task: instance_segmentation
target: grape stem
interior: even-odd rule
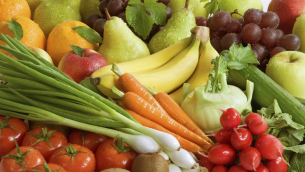
[[[187,9],[189,4],[189,0],[186,0],[185,7]]]
[[[107,20],[111,20],[112,18],[109,13],[107,8],[104,8],[106,16],[107,16]]]
[[[237,9],[235,9],[234,12],[229,13],[231,14],[232,17],[233,14],[237,14],[241,16],[242,18],[243,16],[243,15],[239,13]]]

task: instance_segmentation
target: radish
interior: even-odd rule
[[[251,171],[252,170],[256,171],[261,162],[261,157],[260,153],[256,148],[252,147],[249,147],[242,150],[239,156],[239,160],[242,167],[243,167],[247,170]]]
[[[255,135],[259,135],[263,134],[267,131],[268,127],[267,121],[264,118],[260,117],[256,117],[252,119],[251,119],[248,125],[249,130]]]
[[[228,144],[219,144],[211,149],[208,154],[208,158],[211,163],[218,165],[225,165],[230,164],[234,162],[236,158],[236,153],[232,146]]]
[[[228,172],[249,172],[241,166],[237,165],[235,165],[231,167]]]
[[[228,168],[222,165],[217,165],[210,171],[213,172],[228,172]]]
[[[222,128],[223,129],[217,130],[219,131],[215,134],[210,135],[213,136],[214,136],[219,143],[226,144],[230,144],[231,136],[233,132],[232,130],[226,130]]]
[[[287,164],[282,157],[278,157],[277,159],[270,160],[266,160],[264,163],[264,165],[268,168],[269,172],[287,172],[288,170],[288,166]]]
[[[231,137],[231,143],[234,148],[235,149],[239,151],[250,146],[253,140],[253,138],[252,134],[249,129],[243,128],[239,128],[241,129],[234,129],[234,131]]]
[[[255,143],[255,148],[260,152],[262,157],[266,159],[275,159],[282,156],[284,150],[284,146],[282,144],[275,136],[268,134],[264,134],[257,138],[257,139]]]
[[[208,149],[207,151],[209,152],[211,149],[221,144],[218,142],[217,142],[215,143],[209,148]]]
[[[259,117],[263,117],[257,113],[251,113],[247,115],[244,120],[244,124],[250,125],[249,124],[250,120],[252,120],[254,118]]]
[[[257,169],[255,170],[257,171],[250,171],[253,172],[269,172],[269,171],[267,167],[263,165],[259,165]]]
[[[233,130],[233,129],[238,127],[240,125],[241,121],[241,117],[237,110],[236,110],[233,108],[229,108],[226,110],[221,110],[223,113],[220,118],[220,122],[224,129],[229,130]]]
[[[199,162],[199,165],[206,168],[210,171],[212,171],[212,170],[215,165],[209,161],[207,157],[203,156],[202,157]]]

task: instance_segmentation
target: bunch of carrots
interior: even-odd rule
[[[213,145],[213,141],[205,135],[205,134],[192,120],[172,98],[168,94],[161,92],[157,93],[152,90],[142,86],[140,82],[134,77],[128,73],[123,73],[117,64],[113,64],[112,70],[115,74],[119,76],[119,84],[123,92],[114,87],[112,91],[120,97],[122,102],[121,106],[136,120],[143,125],[147,127],[155,129],[173,135],[179,142],[182,148],[188,151],[192,152],[196,154],[199,152],[206,152]]]

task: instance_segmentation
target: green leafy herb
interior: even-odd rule
[[[74,28],[80,36],[81,36],[90,42],[95,43],[102,43],[102,38],[95,30],[85,26],[79,26]]]
[[[9,22],[8,25],[9,29],[10,29],[14,32],[15,38],[16,39],[19,41],[23,38],[23,29],[21,25],[16,21],[13,21],[13,20]]]
[[[147,38],[149,34],[152,29],[153,24],[155,23],[159,25],[164,25],[166,22],[167,17],[166,9],[165,11],[166,6],[164,4],[160,3],[159,3],[155,0],[144,0],[144,3],[141,2],[141,0],[130,0],[126,9],[126,17],[128,24],[132,26],[137,33],[145,39]],[[149,11],[150,15],[146,12]]]
[[[204,8],[206,9],[209,14],[209,15],[214,13],[218,11],[219,9],[219,7],[218,2],[219,4],[218,0],[211,0],[211,1],[206,4],[205,4]],[[205,2],[209,0],[201,0],[201,2]]]
[[[76,54],[80,57],[83,57],[83,49],[81,47],[73,45],[70,45],[70,46],[73,50],[75,53]]]

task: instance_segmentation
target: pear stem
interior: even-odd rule
[[[188,8],[189,2],[189,0],[186,0],[185,7],[186,8]]]
[[[112,18],[109,13],[107,8],[104,8],[106,16],[107,16],[107,20],[111,20]]]

